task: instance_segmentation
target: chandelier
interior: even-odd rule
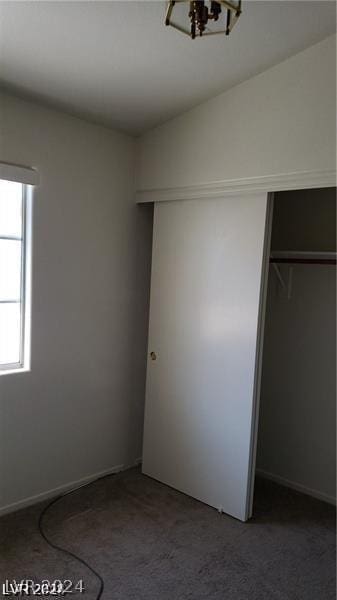
[[[229,34],[241,14],[241,0],[237,1],[222,0],[214,1],[197,0],[188,2],[185,0],[170,0],[168,3],[165,24],[171,26],[192,38],[222,33]]]

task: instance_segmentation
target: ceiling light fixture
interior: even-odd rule
[[[171,26],[194,39],[198,36],[204,36],[222,33],[229,34],[241,14],[241,0],[237,1],[228,1],[224,0],[214,1],[197,0],[188,2],[185,0],[169,0],[165,20],[165,24]]]

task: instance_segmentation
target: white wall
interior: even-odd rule
[[[36,190],[34,203],[33,246],[32,372],[0,376],[0,508],[113,467],[132,464],[141,453],[145,373],[151,230],[151,215],[146,207],[137,207],[134,203],[134,139],[19,99],[2,94],[0,106],[0,160],[35,167],[41,175],[41,184]]]
[[[336,37],[332,36],[278,65],[195,108],[146,134],[140,139],[137,189],[141,190],[182,186],[230,179],[336,168],[335,154],[336,150],[335,126],[336,118]]]
[[[270,271],[267,304],[261,389],[257,468],[277,480],[331,501],[336,497],[336,377],[336,267],[329,265],[279,265],[284,281],[288,282],[290,266],[293,271],[291,297],[282,289],[272,267]],[[336,251],[336,216],[335,189],[283,193],[275,195],[272,241],[272,250]]]
[[[151,218],[146,208],[136,208],[133,203],[134,142],[128,137],[22,100],[2,95],[0,110],[0,160],[36,167],[41,172],[41,185],[36,191],[34,225],[32,373],[0,377],[0,455],[1,507],[119,464],[131,463],[140,453],[149,278]],[[220,180],[303,170],[335,169],[335,37],[332,37],[143,136],[140,142],[138,189],[161,188]]]

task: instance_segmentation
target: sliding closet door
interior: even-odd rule
[[[244,521],[249,515],[248,504],[253,422],[254,386],[258,323],[267,205],[267,194],[218,199],[159,203],[155,206],[149,338],[143,459],[143,472],[152,477]]]

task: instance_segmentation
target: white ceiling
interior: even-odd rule
[[[30,1],[18,2],[0,1],[0,83],[3,87],[40,100],[69,112],[137,135],[166,120],[258,73],[334,33],[336,26],[335,1],[287,1],[243,1],[243,13],[229,37],[221,36],[192,40],[170,27],[163,26],[165,3],[160,1],[90,1]]]

